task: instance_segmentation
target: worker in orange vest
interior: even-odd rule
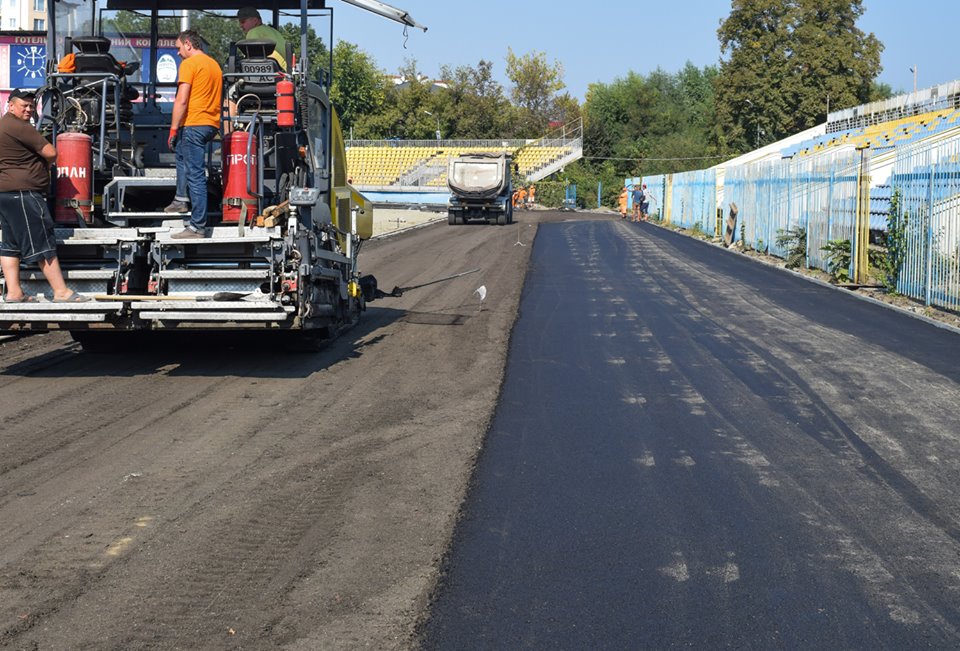
[[[628,195],[628,188],[625,186],[622,190],[618,198],[618,203],[619,211],[621,215],[621,219],[626,219],[627,215]]]
[[[528,191],[528,204],[532,206],[535,201],[535,197],[536,189],[535,185],[531,184]]]
[[[527,192],[526,188],[522,187],[518,190],[518,207],[524,207],[527,197]]]

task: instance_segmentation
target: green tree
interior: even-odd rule
[[[425,82],[425,77],[419,70],[415,60],[407,60],[399,70],[402,83],[391,85],[387,88],[383,109],[376,113],[361,116],[357,119],[355,133],[358,137],[369,138],[429,139],[433,138],[436,124],[434,116],[425,114],[435,105],[431,94],[432,84]]]
[[[312,25],[308,25],[307,30],[308,65],[308,78],[316,81],[320,70],[328,71],[330,66],[330,59],[328,47],[321,37],[317,33]],[[301,59],[297,53],[301,50],[300,23],[289,22],[282,25],[279,30],[283,35],[286,41],[292,46],[296,59]]]
[[[795,132],[826,121],[826,96],[830,96],[830,107],[838,109],[847,108],[871,101],[874,80],[881,72],[880,55],[883,47],[873,34],[866,34],[856,26],[857,20],[864,14],[863,0],[798,0],[797,15],[792,36],[791,74],[787,86],[793,120],[787,124]]]
[[[840,109],[870,101],[875,79],[879,73],[882,46],[873,34],[866,34],[855,25],[864,12],[863,0],[733,0],[731,13],[718,30],[723,59],[716,83],[718,129],[714,140],[721,151],[745,149],[795,133],[825,120],[828,96],[831,109]]]
[[[214,59],[222,64],[226,63],[229,53],[230,43],[243,39],[243,32],[240,28],[238,22],[235,18],[235,13],[228,15],[217,15],[204,12],[192,11],[191,16],[191,28],[197,31],[208,43],[207,53]]]
[[[584,123],[584,154],[593,160],[616,158],[616,168],[623,176],[632,175],[638,168],[637,160],[643,157],[647,147],[646,134],[654,114],[654,104],[656,100],[656,89],[650,88],[643,76],[631,71],[624,78],[620,78],[609,84],[594,83],[589,87],[583,111]]]
[[[331,92],[331,99],[337,109],[343,129],[348,133],[350,128],[355,126],[361,116],[381,113],[385,107],[387,88],[387,80],[384,74],[375,64],[370,56],[355,45],[344,41],[339,41],[334,49],[333,58],[334,74]]]
[[[722,151],[741,151],[753,148],[761,129],[774,135],[786,130],[789,108],[782,88],[789,73],[789,48],[792,11],[796,0],[733,0],[731,13],[718,29],[722,58],[716,87],[717,103],[717,118],[720,128],[716,134],[718,148]]]
[[[889,84],[874,81],[871,87],[869,99],[870,102],[885,100],[890,98],[897,94],[902,94],[902,92],[895,93]]]
[[[520,113],[519,127],[527,137],[534,137],[542,134],[553,117],[551,113],[557,93],[565,88],[562,64],[555,60],[553,64],[547,62],[546,56],[542,51],[519,56],[515,55],[512,49],[508,47],[506,72],[513,85],[511,96]]]
[[[515,113],[501,86],[493,77],[493,63],[481,59],[476,67],[462,66],[452,69],[447,66],[441,67],[441,77],[447,84],[447,88],[437,94],[433,105],[437,115],[441,116],[447,134],[458,138],[487,139],[511,137],[514,129]]]
[[[714,125],[714,100],[713,81],[718,71],[711,66],[701,70],[689,62],[679,73],[673,74],[658,69],[646,77],[632,72],[610,84],[595,84],[590,87],[584,107],[584,154],[592,161],[609,160],[614,172],[621,177],[705,167],[704,157],[716,153],[709,141]]]

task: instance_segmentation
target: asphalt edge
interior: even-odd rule
[[[684,229],[677,229],[666,226],[659,222],[650,220],[648,223],[661,229],[698,241],[729,254],[743,258],[789,274],[814,284],[841,292],[848,296],[877,305],[960,335],[960,327],[955,326],[899,306],[879,300],[869,295],[860,294],[808,275],[767,261],[763,259],[746,255],[742,252],[725,247],[713,241],[693,236]],[[607,214],[605,211],[582,211],[597,214]],[[608,214],[614,215],[619,213],[612,212]]]

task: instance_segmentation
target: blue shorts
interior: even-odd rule
[[[0,242],[0,256],[20,258],[24,262],[32,263],[40,260],[51,261],[57,257],[56,241],[54,231],[54,224],[44,196],[41,192],[24,190],[25,191],[0,192],[0,234],[3,238]]]

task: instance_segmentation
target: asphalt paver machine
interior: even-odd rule
[[[224,20],[234,20],[240,2],[209,8],[204,1],[110,0],[50,0],[46,84],[38,93],[38,128],[57,146],[58,158],[49,196],[57,228],[58,254],[69,287],[96,300],[82,303],[33,302],[0,304],[0,330],[68,330],[86,349],[108,349],[126,333],[184,330],[277,331],[285,339],[311,347],[355,324],[368,301],[378,296],[375,278],[360,275],[358,256],[362,241],[372,236],[373,206],[347,182],[345,145],[337,115],[330,101],[331,65],[311,66],[308,38],[310,19],[328,16],[332,43],[333,10],[325,0],[274,0],[257,5],[278,26],[281,14],[299,23],[301,37],[284,51],[287,71],[272,57],[273,42],[241,39],[231,43],[224,65],[222,134],[207,150],[209,224],[203,239],[179,240],[170,237],[183,228],[182,216],[163,212],[176,193],[175,154],[166,147],[177,77],[176,29],[161,33],[161,25],[188,28],[191,12],[219,12]],[[344,0],[408,26],[421,27],[406,12],[372,0]],[[22,265],[21,280],[28,294],[50,294],[39,268]]]

